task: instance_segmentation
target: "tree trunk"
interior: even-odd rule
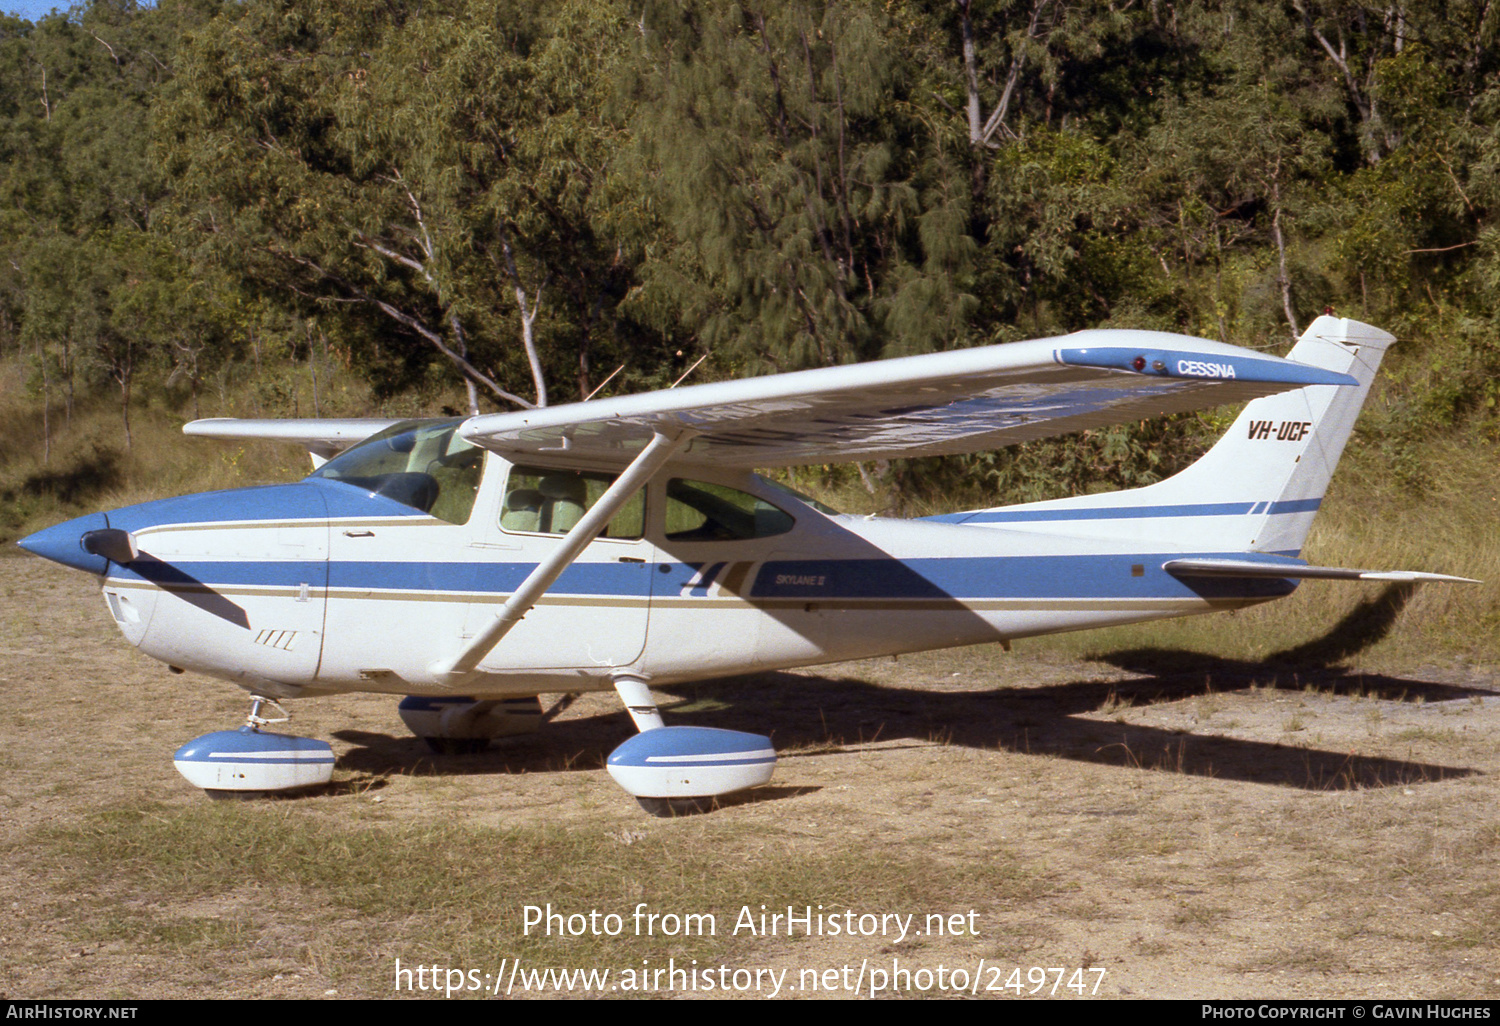
[[[128,365],[120,379],[122,399],[122,417],[127,451],[132,450],[132,439],[129,415],[129,408],[131,388],[131,374]]]
[[[1279,200],[1279,187],[1273,183],[1272,196],[1275,205],[1272,226],[1278,254],[1278,277],[1282,298],[1285,317],[1291,329],[1293,339],[1301,336],[1293,308],[1290,282],[1287,268],[1286,249],[1281,224],[1282,211]]]

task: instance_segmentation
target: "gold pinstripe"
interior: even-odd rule
[[[593,596],[544,596],[537,604],[557,607],[616,608],[788,610],[857,612],[861,611],[958,612],[1047,609],[1059,611],[1120,610],[1155,610],[1180,606],[1235,607],[1258,599],[1022,599],[911,599],[903,600],[857,599],[822,600],[784,599],[749,601],[737,597],[703,598],[656,597],[644,598]],[[468,604],[488,602],[499,608],[507,594],[490,592],[432,592],[329,589],[325,598],[349,600],[439,602]],[[215,588],[199,585],[159,585],[110,579],[110,587],[122,590],[161,590],[166,592],[271,597],[297,597],[300,593],[298,588],[242,586]],[[314,597],[326,594],[317,588],[309,593]]]

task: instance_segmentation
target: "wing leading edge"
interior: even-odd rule
[[[675,459],[724,467],[757,468],[974,452],[1105,425],[1240,402],[1304,386],[1356,384],[1349,376],[1220,343],[1173,334],[1130,330],[1096,330],[1053,338],[702,385],[575,404],[471,418],[459,431],[469,441],[512,458],[547,453],[624,463],[636,456],[662,425],[694,432]]]

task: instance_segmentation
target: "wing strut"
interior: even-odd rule
[[[599,499],[561,540],[559,546],[528,575],[501,607],[495,620],[451,661],[440,661],[431,668],[438,677],[471,673],[536,603],[562,573],[636,493],[647,484],[655,473],[694,433],[684,428],[664,429],[658,425],[651,440]]]

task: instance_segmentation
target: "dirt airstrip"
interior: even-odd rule
[[[495,974],[509,938],[531,963],[612,968],[617,992],[626,970],[696,958],[719,974],[672,992],[765,994],[780,972],[779,997],[871,990],[878,970],[926,970],[902,989],[937,994],[1145,997],[1500,997],[1500,672],[1455,662],[1384,673],[1343,671],[1335,636],[1258,664],[1142,648],[1078,662],[1023,643],[1009,656],[992,647],[746,678],[659,694],[668,720],[770,733],[782,756],[774,785],[702,817],[648,818],[602,771],[602,757],[631,730],[611,695],[580,698],[536,736],[505,743],[480,756],[437,761],[401,727],[392,699],[361,695],[293,703],[294,731],[330,740],[340,760],[331,789],[221,814],[172,769],[171,752],[197,734],[238,725],[249,705],[238,688],[168,671],[123,643],[88,578],[29,557],[1,557],[0,592],[0,997],[390,997],[396,990],[395,960]],[[284,888],[277,862],[226,853],[220,874],[182,867],[137,843],[158,825],[189,849],[197,832],[239,824],[287,847],[356,860],[364,839],[444,829],[459,843],[493,836],[559,853],[541,875],[500,848],[458,875],[509,892],[459,925],[434,886],[398,900],[380,895],[420,869],[399,859],[344,883],[286,856]],[[559,912],[618,914],[623,935],[566,940],[523,935],[522,908],[550,904]],[[656,912],[715,915],[720,943],[636,937],[629,918],[642,899]],[[792,904],[844,924],[811,936],[729,931],[743,913]],[[899,935],[862,915],[911,915],[911,933]]]

